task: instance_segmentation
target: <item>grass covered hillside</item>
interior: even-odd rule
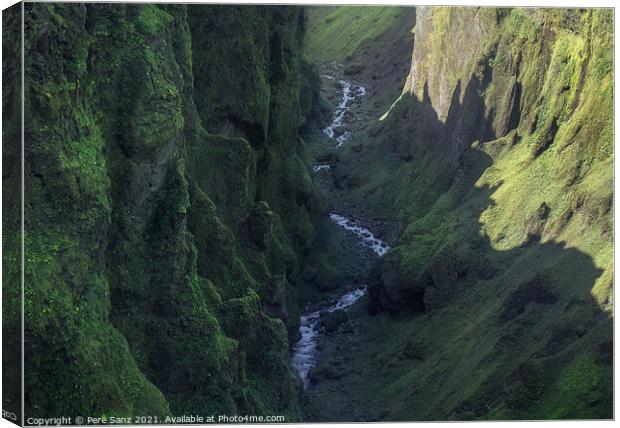
[[[387,49],[398,44],[394,37],[398,39],[402,38],[402,27],[412,27],[411,18],[415,16],[415,8],[375,6],[329,6],[325,7],[314,7],[308,8],[309,20],[307,51],[316,61],[322,62],[350,60],[355,57],[359,57],[370,49],[375,49],[378,43]]]
[[[374,268],[370,279],[369,309],[373,316],[355,313],[363,335],[354,345],[350,370],[336,384],[346,392],[332,393],[327,385],[314,395],[312,410],[316,418],[347,419],[337,411],[372,396],[374,418],[391,420],[612,418],[613,247],[612,242],[613,136],[612,10],[441,8],[417,8],[411,68],[403,92],[384,116],[379,107],[370,126],[356,133],[341,151],[333,173],[340,193],[354,205],[365,206],[375,217],[392,223],[399,232],[393,249]],[[317,20],[308,36],[317,44],[334,30],[327,19]],[[334,402],[331,413],[319,409]]]
[[[288,334],[298,323],[295,281],[314,238],[317,200],[297,131],[311,116],[318,89],[317,72],[303,59],[304,9],[299,7],[239,7],[164,5],[28,3],[25,7],[26,108],[25,167],[25,355],[25,411],[28,418],[65,415],[126,416],[200,414],[277,414],[296,421],[300,416],[298,398],[300,382],[290,366]],[[19,284],[19,246],[19,230],[4,236],[5,283]],[[5,338],[19,333],[19,288],[5,292]],[[5,185],[18,177],[19,170],[5,167]],[[17,207],[4,222],[19,221]]]

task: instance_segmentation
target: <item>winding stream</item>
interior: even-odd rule
[[[326,312],[333,312],[339,309],[344,309],[356,303],[366,292],[366,288],[360,288],[346,292],[333,304],[321,307],[317,310],[302,315],[300,319],[300,328],[301,338],[293,347],[292,363],[298,372],[304,383],[304,389],[308,387],[309,383],[309,371],[315,366],[318,355],[317,344],[317,340],[320,333],[320,327],[319,325],[321,313]]]
[[[309,311],[302,314],[300,320],[300,340],[292,346],[292,364],[298,372],[304,384],[304,389],[309,386],[309,372],[316,364],[319,357],[317,346],[318,340],[321,333],[321,314],[345,309],[353,305],[366,294],[366,287],[359,287],[345,292],[335,300],[326,301]],[[339,101],[333,112],[332,123],[321,131],[329,138],[335,140],[339,149],[352,133],[344,128],[345,116],[351,105],[355,103],[357,98],[366,96],[366,87],[349,81],[339,80],[341,93]],[[356,236],[360,244],[370,249],[379,257],[383,256],[390,248],[386,242],[379,239],[369,230],[361,225],[358,220],[352,220],[340,214],[334,212],[330,214],[330,219],[338,225]],[[326,171],[332,167],[328,164],[318,164],[313,167],[314,172]],[[335,80],[333,76],[323,75],[321,77],[331,80]]]
[[[331,139],[336,141],[338,148],[342,146],[352,133],[344,128],[345,116],[351,105],[355,103],[357,99],[366,95],[366,87],[349,81],[339,80],[340,88],[340,96],[338,104],[334,109],[331,123],[326,127],[322,129],[323,134]],[[322,171],[326,171],[330,169],[330,164],[318,164],[313,167],[313,172],[317,173]],[[332,81],[336,79],[328,75],[322,75],[322,77]]]
[[[341,147],[344,142],[348,139],[351,134],[349,130],[343,129],[345,115],[349,109],[350,106],[355,102],[356,98],[366,96],[366,89],[363,85],[358,85],[348,81],[340,80],[339,82],[342,88],[342,94],[339,103],[334,110],[331,124],[322,130],[324,134],[330,138],[335,139],[337,143],[337,147]]]
[[[319,355],[317,348],[318,339],[321,332],[320,323],[321,313],[334,311],[350,307],[366,294],[366,287],[350,290],[339,296],[335,303],[330,302],[322,304],[318,309],[302,314],[300,321],[300,329],[301,339],[293,346],[292,363],[303,381],[305,390],[309,384],[309,372],[316,364]],[[340,226],[358,237],[360,244],[372,249],[377,256],[383,256],[390,248],[387,243],[375,237],[373,233],[361,226],[357,220],[351,220],[339,214],[331,213],[329,218]]]

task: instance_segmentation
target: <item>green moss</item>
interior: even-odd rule
[[[543,415],[550,419],[575,419],[608,418],[612,417],[611,408],[611,395],[607,393],[612,389],[611,385],[612,381],[611,368],[596,363],[592,357],[585,355],[579,357],[558,374],[555,382],[551,385],[537,405],[532,411],[535,414]]]
[[[135,5],[123,6],[34,4],[27,6],[27,87],[26,250],[27,386],[26,409],[29,417],[59,414],[108,415],[143,415],[232,413],[236,412],[285,414],[292,420],[299,418],[298,382],[290,367],[286,332],[287,308],[296,315],[294,280],[302,262],[301,248],[308,248],[313,235],[308,201],[313,189],[297,140],[298,115],[311,112],[313,99],[300,101],[299,85],[313,85],[312,76],[300,78],[302,22],[300,8],[188,7],[181,5]],[[16,324],[17,296],[6,293],[5,320]],[[5,250],[9,277],[18,275],[19,253]],[[241,329],[229,310],[237,304],[248,313]],[[262,243],[258,247],[250,235],[253,217]],[[270,304],[273,292],[283,286],[282,303]],[[20,236],[7,234],[3,242],[15,246]]]
[[[166,26],[170,25],[173,21],[173,18],[159,7],[155,5],[146,5],[143,7],[139,8],[139,15],[136,23],[140,32],[151,36],[156,34]]]

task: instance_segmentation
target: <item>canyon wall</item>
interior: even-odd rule
[[[315,196],[297,129],[309,120],[318,91],[317,71],[302,57],[305,18],[302,7],[277,7],[30,3],[25,6],[26,109],[25,166],[25,401],[26,416],[90,415],[249,414],[283,414],[291,421],[300,418],[298,399],[300,384],[290,365],[288,334],[296,330],[298,315],[295,281],[314,238]],[[5,292],[5,308],[18,308],[19,247],[6,245],[5,250],[5,282],[15,283],[15,295]],[[19,311],[5,311],[5,337],[19,330]],[[20,169],[5,168],[5,185]],[[20,240],[18,231],[4,240]]]
[[[394,419],[419,415],[425,418],[611,417],[611,352],[613,304],[613,248],[612,244],[613,138],[612,14],[611,10],[442,8],[418,8],[411,70],[401,96],[386,115],[370,129],[368,159],[383,155],[394,167],[388,182],[370,178],[358,192],[395,213],[401,229],[396,246],[373,271],[370,292],[371,312],[410,310],[427,314],[411,345],[427,358],[404,365],[415,402],[392,412]],[[407,382],[403,380],[382,389],[396,393]]]

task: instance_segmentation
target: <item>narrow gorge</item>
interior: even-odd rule
[[[24,301],[20,289],[21,132],[18,121],[19,89],[19,8],[3,11],[3,127],[3,365],[17,367],[22,328],[20,310],[24,306],[24,392],[18,371],[4,372],[3,409],[19,409],[23,392],[25,417],[45,418],[66,415],[171,417],[185,415],[281,415],[286,422],[552,419],[613,418],[613,11],[609,9],[551,9],[367,6],[237,6],[226,5],[28,3],[24,5]]]

